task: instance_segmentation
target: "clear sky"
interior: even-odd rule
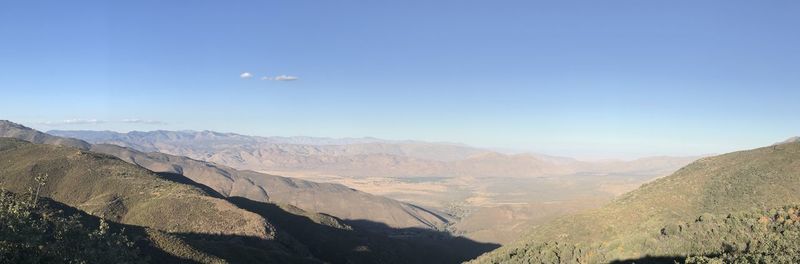
[[[362,137],[460,142],[474,145],[594,158],[717,153],[766,145],[800,133],[800,1],[410,1],[158,1],[2,1],[0,10],[0,117],[41,129],[176,130],[180,129],[213,130],[254,135]]]

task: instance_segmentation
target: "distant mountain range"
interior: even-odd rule
[[[291,151],[304,151],[311,155],[347,155],[352,156],[374,154],[386,154],[414,158],[447,161],[464,159],[472,155],[488,152],[459,144],[449,143],[432,143],[417,141],[397,141],[372,138],[343,138],[339,139],[311,137],[269,137],[249,136],[231,133],[223,133],[211,131],[154,131],[146,132],[134,131],[126,133],[121,133],[109,131],[78,131],[52,130],[47,134],[65,137],[81,139],[91,143],[100,143],[115,144],[128,147],[147,152],[171,150],[176,151],[196,151],[198,155],[212,155],[231,148],[239,148],[252,151],[262,148],[277,147],[284,147]],[[290,146],[306,146],[300,149],[291,149]],[[342,146],[351,146],[343,149]]]
[[[96,144],[112,144],[127,147],[146,152],[154,151],[217,163],[240,169],[260,171],[310,171],[354,177],[384,176],[389,177],[535,177],[565,175],[579,173],[667,174],[697,158],[693,157],[652,157],[629,161],[584,162],[570,158],[533,154],[508,155],[488,150],[450,143],[433,143],[414,141],[390,141],[371,138],[355,139],[340,139],[297,137],[262,137],[207,131],[163,131],[119,133],[108,131],[64,131],[55,130],[47,132],[54,135],[81,139]]]

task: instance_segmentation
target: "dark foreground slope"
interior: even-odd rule
[[[627,194],[603,208],[577,216],[567,217],[533,228],[529,236],[521,242],[506,246],[477,258],[476,263],[523,263],[527,262],[596,263],[630,260],[668,261],[694,255],[709,256],[745,255],[764,238],[756,239],[759,235],[753,222],[783,221],[785,214],[767,213],[755,218],[749,216],[743,221],[727,218],[728,214],[756,209],[777,208],[800,202],[800,143],[788,143],[746,151],[737,152],[699,160],[681,169],[672,175],[657,180]],[[713,220],[736,228],[702,228],[705,233],[691,231],[693,225],[703,225],[715,217],[723,220]],[[741,225],[753,231],[754,239],[740,239]],[[780,254],[780,247],[765,250],[772,254]]]

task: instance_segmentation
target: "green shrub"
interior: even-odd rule
[[[89,221],[78,215],[63,216],[61,212],[44,207],[36,206],[36,198],[23,195],[16,195],[0,190],[0,263],[74,263],[78,264],[89,263],[144,263],[139,258],[138,251],[130,240],[121,232],[111,232],[108,223],[102,220],[96,229],[87,227],[85,223]]]

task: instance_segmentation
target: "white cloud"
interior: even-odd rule
[[[263,76],[259,78],[260,80],[267,81],[292,81],[299,80],[299,77],[295,76],[287,75],[279,75],[275,76]],[[241,78],[248,79],[253,77],[252,73],[246,72],[245,72],[240,75]]]
[[[299,78],[295,76],[285,75],[280,75],[275,77],[274,76],[273,80],[278,81],[294,81],[299,79]]]
[[[164,125],[168,123],[166,123],[161,121],[153,120],[133,119],[124,119],[120,122],[127,123],[141,124],[158,125]]]
[[[95,119],[65,119],[67,120],[55,121],[51,121],[41,122],[41,124],[48,125],[84,125],[99,124],[106,123],[106,121]]]

